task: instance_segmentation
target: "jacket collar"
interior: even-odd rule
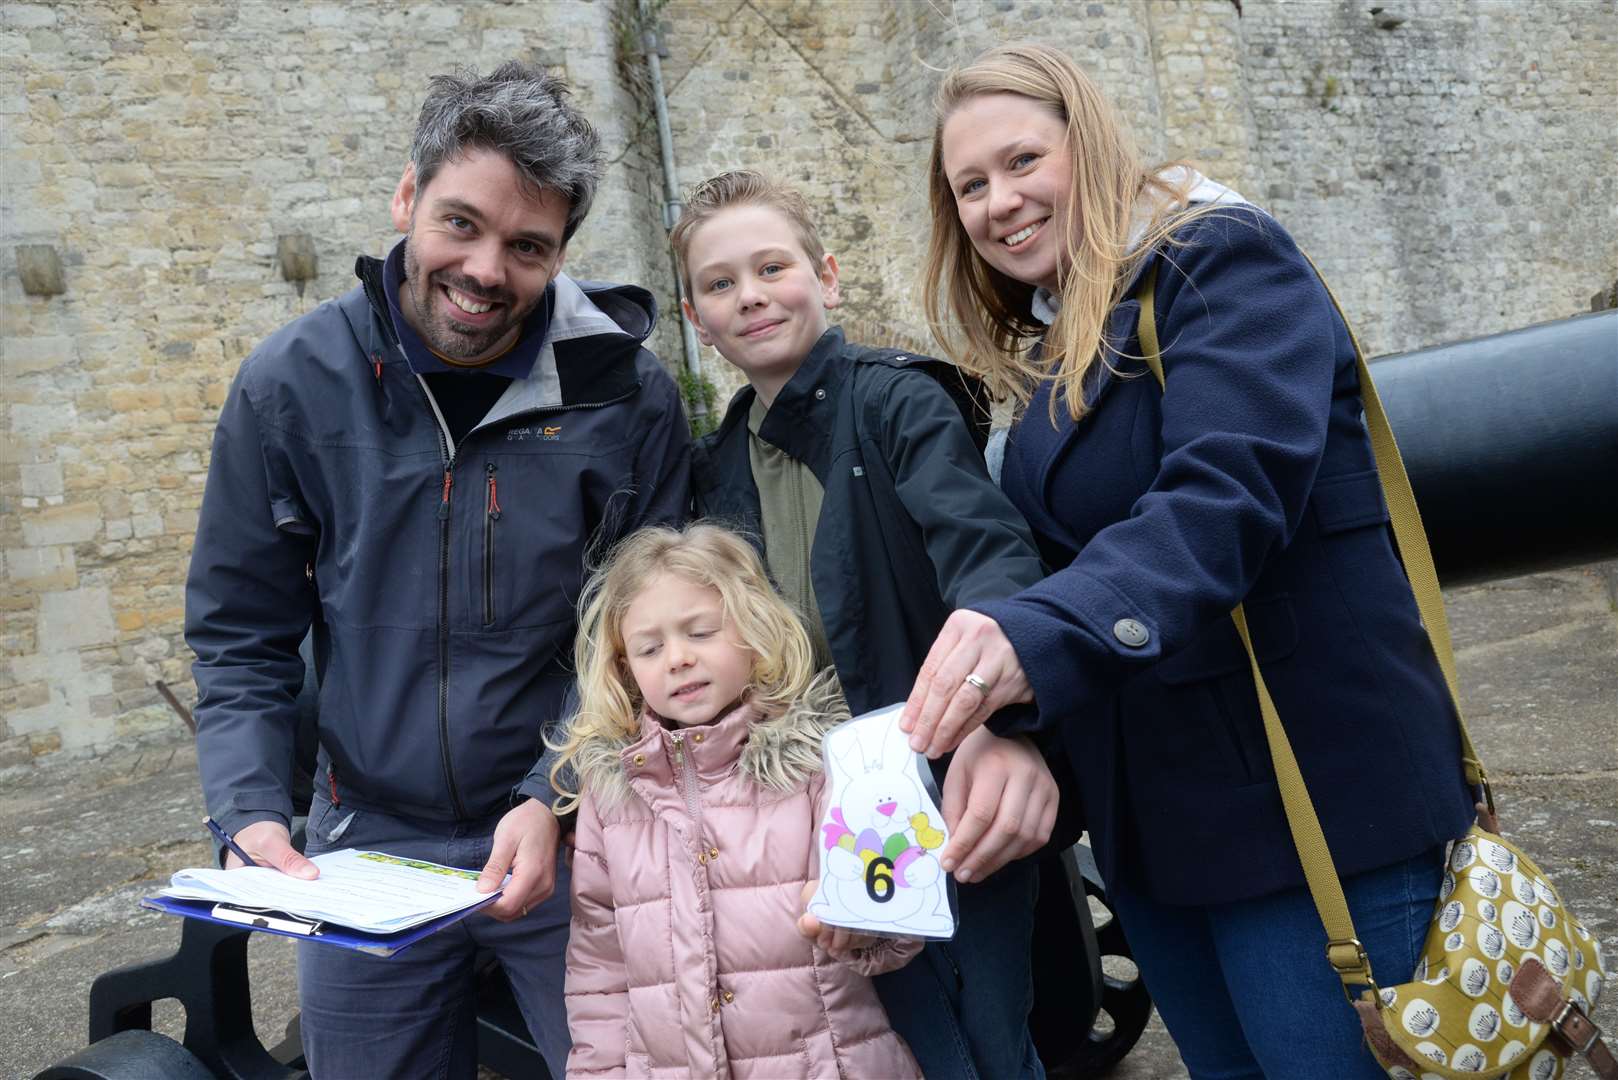
[[[642,759],[660,755],[666,759],[675,780],[681,780],[675,760],[675,746],[680,745],[682,757],[689,761],[699,781],[709,783],[722,779],[734,769],[757,716],[753,706],[744,702],[709,724],[670,729],[648,711],[643,711],[641,718],[641,737],[624,749],[619,758],[632,779],[635,774],[634,760],[638,754]]]
[[[528,378],[514,380],[483,422],[495,422],[523,412],[544,408],[606,403],[630,395],[641,383],[633,361],[656,319],[656,306],[651,294],[638,287],[579,282],[561,273],[554,279],[554,307],[543,345]],[[382,260],[362,255],[354,267],[372,312],[372,362],[406,364],[388,309]]]
[[[781,389],[759,429],[759,437],[806,464],[824,487],[829,469],[833,420],[852,366],[845,354],[845,339],[840,327],[832,326],[819,338],[793,376]],[[746,423],[745,410],[740,419]]]

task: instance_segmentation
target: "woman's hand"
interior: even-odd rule
[[[972,731],[996,711],[1008,705],[1034,701],[1032,690],[1012,645],[993,618],[965,609],[953,612],[944,625],[927,656],[902,713],[900,727],[911,735],[910,746],[933,759],[955,748]]]

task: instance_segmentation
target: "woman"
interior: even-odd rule
[[[1281,807],[1246,657],[1229,615],[1243,601],[1256,652],[1294,747],[1373,969],[1398,982],[1414,969],[1441,881],[1444,842],[1463,833],[1473,817],[1453,709],[1394,549],[1361,410],[1352,343],[1320,282],[1281,226],[1237,195],[1185,168],[1144,169],[1096,88],[1063,53],[1029,45],[995,48],[943,81],[929,175],[934,226],[926,273],[929,318],[954,359],[1018,405],[1000,481],[1034,529],[1052,576],[1008,600],[954,613],[934,645],[904,714],[914,746],[936,756],[985,720],[1000,734],[1039,729],[1063,739],[1110,895],[1148,987],[1194,1076],[1381,1077],[1324,953],[1326,944]],[[1152,282],[1167,390],[1145,372],[1137,332],[1139,283]]]

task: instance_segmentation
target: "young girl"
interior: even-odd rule
[[[811,941],[798,930],[807,885],[817,877],[816,828],[822,799],[821,736],[848,715],[830,676],[814,677],[809,639],[799,620],[774,591],[751,545],[724,529],[699,523],[679,532],[662,528],[641,530],[621,545],[585,592],[575,655],[582,701],[552,772],[560,813],[578,809],[566,999],[572,1040],[567,1076],[704,1077],[920,1077],[910,1052],[889,1026],[868,977],[901,966],[920,950],[919,942],[825,934]]]

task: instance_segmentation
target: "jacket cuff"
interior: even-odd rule
[[[1042,752],[1048,755],[1054,733],[1042,725],[1037,703],[1021,703],[1009,705],[990,715],[985,723],[995,735],[1006,738],[1025,735],[1031,737]]]
[[[287,828],[290,835],[290,818],[267,810],[245,810],[231,809],[213,817],[222,830],[234,839],[242,829],[262,821],[273,821]],[[212,842],[214,853],[214,865],[223,868],[226,848],[215,838]]]
[[[1135,614],[1126,600],[1099,580],[1088,576],[1082,581],[1053,584],[1053,578],[1010,599],[973,605],[972,609],[993,618],[1013,647],[1034,694],[1038,718],[1032,725],[1005,732],[991,720],[991,729],[998,734],[1030,734],[1039,729],[1058,730],[1071,718],[1082,716],[1109,698],[1129,676],[1162,658],[1157,628]]]

